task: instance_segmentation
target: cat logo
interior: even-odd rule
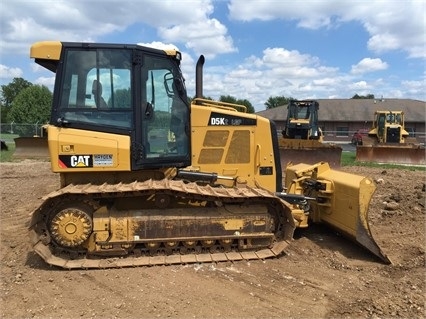
[[[77,155],[59,155],[58,163],[59,167],[64,169],[69,168],[88,168],[93,167],[93,155],[84,154],[81,154]]]
[[[89,160],[91,156],[89,155],[81,155],[77,156],[71,156],[70,161],[72,167],[86,167],[90,166],[89,161]]]

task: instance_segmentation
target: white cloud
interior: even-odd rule
[[[394,35],[388,33],[384,33],[382,34],[377,34],[371,37],[368,41],[368,48],[373,51],[378,52],[384,52],[398,49],[400,45],[397,37]]]
[[[277,19],[297,21],[300,28],[316,29],[324,27],[329,28],[337,26],[343,22],[354,21],[361,23],[369,34],[368,48],[377,53],[398,50],[407,52],[409,57],[416,58],[426,58],[426,39],[425,35],[426,25],[425,13],[426,7],[425,1],[414,0],[400,1],[387,1],[383,0],[369,1],[350,1],[328,0],[308,1],[309,9],[306,1],[286,1],[266,0],[262,1],[246,0],[231,0],[229,5],[230,17],[235,20],[246,21],[260,20],[264,21]]]
[[[231,37],[227,36],[227,28],[216,19],[204,19],[193,23],[173,26],[169,28],[159,28],[159,35],[167,41],[174,41],[185,42],[188,49],[193,49],[198,55],[204,52],[207,58],[211,58],[219,54],[227,53],[236,51]]]
[[[379,58],[373,58],[375,59],[369,58],[363,58],[358,64],[354,65],[352,65],[351,72],[353,74],[362,74],[377,71],[384,70],[388,68],[388,63],[384,62]]]
[[[265,21],[277,19],[290,20],[298,21],[298,26],[310,29],[315,29],[326,26],[329,26],[331,22],[331,16],[329,15],[330,7],[340,7],[343,2],[337,1],[335,3],[320,1],[309,1],[309,10],[305,1],[284,1],[268,0],[264,1],[248,0],[231,0],[228,6],[230,13],[230,18],[232,19],[244,21],[260,20]]]
[[[3,79],[11,80],[16,77],[22,77],[23,73],[23,71],[19,68],[12,68],[2,64],[0,64],[0,78]]]
[[[268,48],[263,51],[264,57],[263,55],[263,60],[264,64],[270,67],[282,66],[291,67],[295,65],[299,66],[300,65],[311,65],[318,64],[319,61],[318,58],[310,56],[309,54],[302,54],[295,50],[290,51],[283,48]]]
[[[413,95],[416,96],[421,97],[421,100],[426,101],[426,90],[425,92],[426,84],[426,80],[420,81],[410,81],[406,80],[401,82],[401,88],[402,88],[404,92],[408,92]]]
[[[252,103],[256,110],[264,109],[264,102],[271,96],[289,96],[300,99],[307,98],[314,98],[318,95],[323,94],[341,94],[342,97],[351,97],[353,94],[349,96],[345,96],[345,91],[340,88],[348,82],[338,74],[338,68],[322,65],[318,57],[307,54],[303,54],[296,50],[288,50],[284,48],[266,48],[261,57],[250,56],[232,70],[221,70],[221,73],[216,72],[207,66],[205,73],[207,73],[204,88],[207,95],[217,99],[221,95],[231,95],[240,98],[246,98]],[[221,85],[211,85],[208,80],[217,80]]]
[[[43,1],[16,0],[5,2],[0,13],[0,29],[3,30],[0,45],[0,51],[26,54],[31,43],[41,40],[52,40],[86,42],[98,41],[103,36],[123,31],[127,28],[141,24],[141,34],[147,33],[146,29],[150,27],[157,31],[158,37],[166,42],[182,44],[199,54],[199,52],[207,52],[213,58],[216,54],[233,52],[237,51],[225,25],[216,19],[209,17],[214,8],[211,0],[189,0],[179,3],[172,0],[164,0],[160,1],[152,0],[123,2],[114,0],[96,1]]]
[[[366,81],[361,81],[353,83],[350,87],[352,88],[350,89],[359,90],[364,90],[369,88],[369,86]]]
[[[143,46],[149,47],[162,50],[175,50],[180,51],[176,45],[172,44],[169,43],[169,44],[157,41],[153,41],[155,42],[145,43],[137,43],[138,45]]]
[[[324,78],[315,79],[311,82],[316,86],[321,87],[334,87],[338,86],[341,81],[338,77],[328,77]]]
[[[424,1],[405,1],[403,7],[399,1],[359,1],[323,0],[309,1],[309,9],[306,1],[248,0],[228,0],[230,22],[216,10],[215,0],[170,0],[120,1],[116,0],[92,1],[46,1],[16,0],[5,2],[0,13],[0,27],[2,34],[0,41],[0,53],[8,59],[2,59],[0,69],[2,78],[6,75],[12,78],[24,74],[36,77],[36,84],[53,85],[53,74],[39,67],[28,58],[28,63],[15,64],[21,54],[27,57],[30,45],[35,41],[44,40],[112,42],[139,42],[144,45],[160,48],[176,47],[183,53],[183,60],[181,65],[189,96],[195,95],[195,64],[200,52],[206,56],[204,94],[218,99],[220,95],[230,95],[240,98],[246,98],[259,110],[264,109],[264,102],[271,96],[283,95],[298,98],[350,98],[353,94],[398,95],[409,98],[425,96],[425,82],[396,73],[380,72],[381,79],[375,80],[372,72],[397,69],[399,60],[390,55],[386,57],[388,64],[380,54],[393,51],[406,53],[407,58],[426,58],[426,46],[424,10]],[[364,44],[372,53],[370,58],[353,60],[349,74],[345,71],[347,67],[327,53],[316,53],[315,47],[310,51],[288,49],[291,44],[270,41],[269,47],[256,47],[251,51],[245,51],[240,54],[228,54],[238,52],[238,45],[242,39],[233,39],[241,30],[241,21],[254,21],[285,20],[298,27],[313,30],[338,28],[347,21],[364,28],[368,37]],[[413,69],[419,63],[415,60],[411,60]],[[234,24],[240,24],[237,32]]]
[[[34,83],[39,85],[43,85],[47,87],[52,91],[53,91],[54,84],[55,80],[55,76],[50,76],[52,77],[40,77],[35,80]]]

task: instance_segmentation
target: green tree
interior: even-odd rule
[[[36,123],[43,124],[48,122],[50,116],[50,112],[52,101],[52,94],[46,86],[38,85],[31,85],[20,92],[14,99],[7,118],[9,122],[22,123]]]
[[[292,97],[278,96],[272,96],[268,98],[268,99],[264,104],[266,107],[266,109],[270,109],[285,105],[289,103],[289,101],[293,99]]]
[[[0,98],[1,108],[1,123],[7,122],[7,115],[16,96],[24,89],[32,85],[33,84],[27,81],[22,78],[14,78],[11,83],[5,85],[1,85],[1,94]]]
[[[247,113],[255,113],[255,110],[252,104],[246,99],[239,99],[238,101],[237,99],[237,104],[240,104],[246,106],[247,110]]]
[[[375,98],[374,94],[368,94],[364,96],[362,95],[355,94],[351,99],[373,99]]]
[[[235,97],[228,95],[226,96],[222,95],[221,97],[220,95],[219,101],[223,102],[236,104],[243,105],[246,107],[247,111],[247,113],[254,113],[255,111],[255,110],[251,103],[246,99],[236,99]]]
[[[1,104],[7,107],[10,107],[13,101],[18,94],[24,89],[32,85],[33,84],[27,81],[22,78],[14,78],[10,84],[6,85],[1,85]]]
[[[131,106],[131,94],[130,89],[116,89],[114,93],[114,103],[112,103],[111,96],[108,101],[108,106],[112,106],[115,108],[130,108]]]
[[[202,96],[202,99],[211,100],[212,100],[214,99],[208,96]],[[188,99],[190,102],[191,104],[192,100],[193,100],[197,97],[195,96],[192,98],[188,97]]]
[[[9,110],[9,108],[5,106],[2,103],[1,106],[1,110],[0,108],[1,116],[1,123],[7,123],[7,114]]]

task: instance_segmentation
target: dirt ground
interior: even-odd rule
[[[49,162],[25,161],[17,163],[1,163],[1,259],[0,318],[420,318],[425,316],[425,171],[350,167],[342,170],[372,177],[378,184],[370,206],[370,225],[377,241],[394,264],[386,266],[359,247],[327,228],[315,226],[297,233],[286,254],[279,258],[262,261],[146,267],[102,270],[63,270],[48,266],[31,249],[26,229],[32,211],[41,203],[41,197],[58,187],[59,177],[50,172]]]

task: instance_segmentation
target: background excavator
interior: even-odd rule
[[[404,112],[400,111],[394,111],[387,110],[383,111],[376,111],[374,117],[373,125],[367,136],[362,137],[362,145],[357,145],[356,152],[356,160],[362,162],[372,162],[400,164],[426,165],[425,154],[425,147],[420,145],[415,137],[410,137],[408,132],[405,129]]]
[[[287,167],[284,179],[281,167],[279,144],[274,123],[267,119],[245,112],[243,106],[202,99],[202,72],[204,56],[198,60],[196,70],[196,98],[189,105],[183,77],[180,70],[181,53],[175,50],[165,51],[135,45],[55,42],[35,42],[30,54],[38,64],[56,73],[50,124],[46,127],[52,172],[60,173],[60,188],[44,197],[43,202],[31,215],[30,234],[33,248],[48,264],[69,269],[78,268],[99,268],[260,259],[281,256],[291,241],[296,227],[308,227],[308,222],[324,222],[360,244],[386,263],[390,261],[374,241],[368,225],[368,206],[376,185],[371,179],[330,169],[328,163],[298,164]]]
[[[341,161],[342,148],[334,144],[324,143],[323,133],[319,125],[318,115],[319,109],[319,103],[314,100],[290,100],[288,106],[287,118],[284,130],[282,132],[282,136],[279,140],[281,158],[281,162],[284,167],[290,162],[296,163],[301,162],[313,164],[319,161],[326,161],[331,167],[336,168],[340,167]]]

